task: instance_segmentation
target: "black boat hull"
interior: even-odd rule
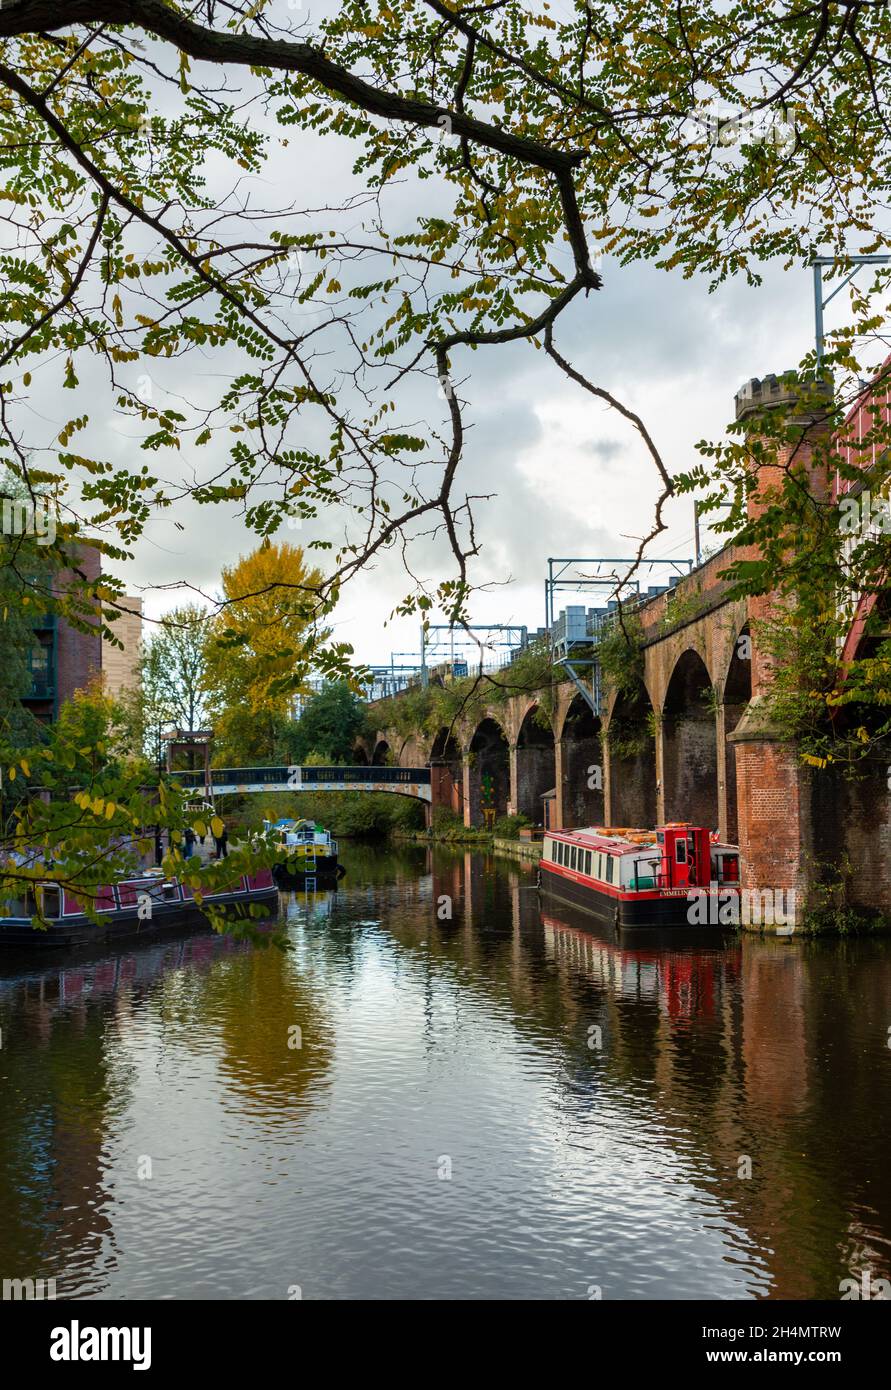
[[[152,917],[140,917],[138,908],[118,909],[99,925],[84,916],[76,916],[54,922],[45,930],[36,929],[27,922],[0,921],[0,948],[36,950],[68,949],[147,939],[169,929],[188,925],[195,926],[208,919],[194,902],[153,903]],[[268,908],[270,916],[276,915],[278,904],[278,887],[265,890],[229,895],[224,898],[207,899],[207,904],[227,910],[252,905]]]
[[[590,886],[553,873],[542,865],[540,871],[540,883],[542,894],[581,909],[604,925],[621,929],[639,928],[661,930],[688,930],[697,924],[689,919],[690,903],[686,892],[673,897],[630,900],[611,896]]]

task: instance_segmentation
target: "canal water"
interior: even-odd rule
[[[355,847],[346,851],[348,875],[338,892],[282,897],[289,952],[247,947],[200,932],[88,960],[0,962],[0,1278],[55,1278],[57,1295],[84,1298],[838,1298],[842,1279],[891,1278],[891,942],[626,939],[592,928],[575,909],[541,905],[528,869],[476,853]]]

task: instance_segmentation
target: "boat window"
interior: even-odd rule
[[[615,860],[612,855],[605,856],[607,860],[606,867],[606,881],[609,883],[614,883]]]
[[[587,876],[591,876],[592,855],[590,851],[585,851],[584,856],[585,860],[584,871]]]
[[[60,891],[58,886],[45,886],[42,890],[42,909],[44,917],[49,918],[59,917],[61,913]]]
[[[683,864],[687,862],[687,849],[686,842],[682,839],[678,839],[675,844],[676,860],[677,864]]]
[[[570,851],[570,866],[571,870],[576,870],[577,866],[577,847],[573,844]]]

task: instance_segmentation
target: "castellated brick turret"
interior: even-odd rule
[[[747,600],[750,629],[753,633],[752,700],[729,740],[734,743],[739,807],[739,835],[744,864],[744,882],[749,888],[794,890],[800,907],[806,906],[811,890],[808,867],[812,861],[812,832],[807,771],[800,764],[795,745],[774,725],[768,698],[773,672],[768,655],[759,649],[758,624],[777,612],[781,599],[770,593]],[[819,401],[829,402],[829,387],[800,384],[793,374],[771,375],[750,380],[735,394],[736,419],[748,423],[754,437],[765,409],[786,407],[787,438],[776,440],[762,435],[772,454],[772,462],[751,461],[758,474],[748,498],[748,515],[754,520],[764,515],[790,469],[797,473],[816,500],[824,501],[829,495],[829,475],[825,462],[814,458],[815,444],[829,427],[828,410]]]
[[[824,460],[813,459],[816,441],[828,430],[828,411],[819,405],[820,397],[829,402],[830,390],[827,384],[800,383],[791,372],[780,377],[772,374],[746,382],[735,395],[735,412],[737,421],[748,422],[751,431],[756,433],[759,419],[766,409],[786,408],[785,423],[791,436],[788,442],[770,441],[775,461],[758,463],[756,485],[749,493],[747,507],[749,518],[756,519],[763,515],[782,486],[784,476],[790,470],[798,473],[813,497],[821,502],[828,498],[830,483],[829,471]],[[765,653],[759,652],[757,640],[753,654],[752,685],[753,698],[765,694],[770,684],[770,664]],[[776,611],[776,598],[768,594],[748,601],[750,622],[755,625]]]

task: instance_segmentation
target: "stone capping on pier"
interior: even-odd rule
[[[801,381],[795,372],[787,372],[778,376],[772,373],[760,378],[751,378],[735,394],[735,417],[739,421],[766,408],[793,404],[803,396],[809,396],[817,392],[826,399],[828,405],[832,398],[832,387],[831,382]],[[800,415],[792,418],[804,421],[815,418],[812,404]]]

